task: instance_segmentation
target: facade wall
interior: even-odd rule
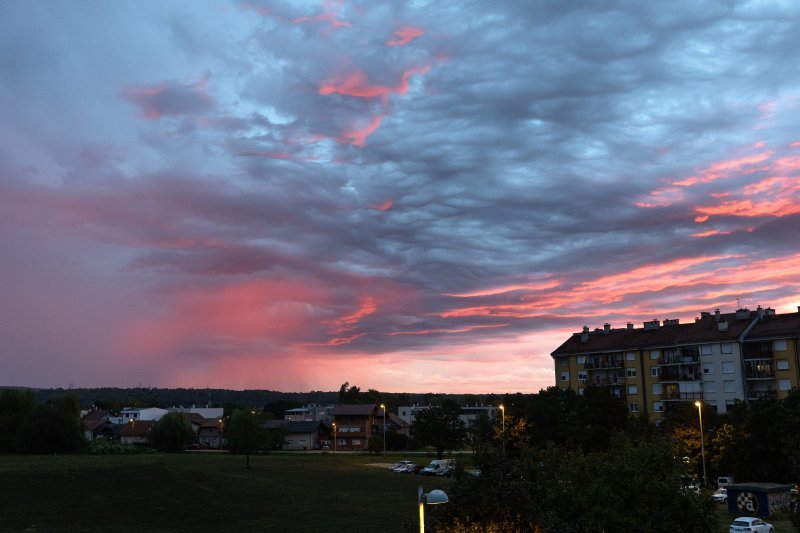
[[[752,313],[742,309],[734,315],[710,316],[706,313],[693,324],[677,325],[678,321],[669,321],[658,332],[659,324],[645,323],[645,329],[587,330],[575,334],[562,345],[567,350],[553,352],[556,384],[561,389],[571,388],[581,394],[588,385],[608,386],[610,393],[623,399],[632,413],[647,411],[651,419],[658,420],[672,408],[683,403],[701,400],[717,412],[725,413],[736,400],[750,401],[761,396],[785,398],[791,389],[800,387],[800,329],[792,325],[800,319],[800,313],[788,315],[763,314],[760,310]],[[668,342],[671,337],[677,341],[666,344],[613,349],[615,341],[629,345],[648,338],[648,333]],[[769,338],[747,336],[763,319],[765,330],[794,331],[792,335]],[[681,338],[696,337],[693,341],[676,342]],[[586,352],[579,352],[585,343]]]

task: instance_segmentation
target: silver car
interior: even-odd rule
[[[746,532],[751,533],[774,533],[774,529],[772,525],[759,518],[753,517],[737,517],[730,526],[729,533],[742,533]]]

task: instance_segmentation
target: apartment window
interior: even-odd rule
[[[708,364],[708,363],[702,365],[702,373],[705,374],[713,374],[713,364]]]
[[[727,393],[732,393],[736,392],[736,382],[734,381],[724,381],[724,392]]]
[[[361,445],[361,439],[352,439],[352,445],[355,446]]]
[[[569,365],[569,361],[568,358],[564,357],[563,356],[560,360],[560,365],[563,366],[567,366]]]
[[[660,354],[661,353],[657,350],[653,350],[649,353],[651,361],[652,360],[656,360],[659,358]]]
[[[731,343],[722,343],[721,346],[721,353],[724,354],[732,354],[733,352],[733,344]]]
[[[663,412],[664,408],[663,406],[663,402],[653,402],[653,411],[658,413],[659,412]]]
[[[626,370],[626,374],[628,378],[632,378],[636,377],[637,373],[636,372],[636,368],[627,368]]]
[[[774,348],[773,346],[774,351],[786,351],[787,349],[787,342],[784,338],[783,340],[778,340],[774,341]]]
[[[791,390],[791,380],[789,379],[782,379],[778,381],[778,387],[780,391],[787,391]]]
[[[712,381],[706,381],[708,382],[703,382],[703,392],[706,393],[716,393],[717,391],[716,386],[716,382]]]
[[[700,347],[700,351],[701,355],[705,356],[709,356],[713,354],[713,349],[712,345],[703,345]]]
[[[776,362],[776,366],[777,370],[789,370],[789,361],[787,360],[777,360]]]
[[[564,382],[568,382],[570,378],[569,377],[569,372],[561,372],[561,381]]]
[[[626,360],[631,361],[635,361],[636,357],[635,356],[635,352],[627,352],[626,355]]]
[[[729,361],[724,361],[722,364],[722,373],[725,374],[730,374],[734,373],[734,367],[733,362]]]
[[[638,389],[636,385],[630,385],[627,387],[628,395],[635,395],[638,393]]]
[[[656,366],[652,366],[651,369],[651,376],[654,377],[659,377],[660,373],[660,368]]]
[[[585,361],[586,357],[581,355],[582,356],[577,356],[577,363],[580,364],[585,364]]]
[[[630,412],[634,413],[638,413],[639,410],[638,403],[634,402],[632,402],[629,404],[629,408]]]
[[[652,384],[652,394],[655,395],[660,395],[662,392],[662,387],[660,383],[656,383]]]
[[[578,380],[585,382],[588,378],[588,372],[586,371],[578,371]]]

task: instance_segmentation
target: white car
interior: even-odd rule
[[[749,532],[752,533],[774,533],[774,529],[772,525],[763,521],[762,519],[754,517],[737,517],[730,526],[729,533]]]
[[[712,494],[712,498],[715,502],[722,503],[727,503],[727,488],[719,488]]]
[[[391,471],[394,472],[404,472],[408,466],[408,465],[412,464],[412,462],[408,460],[403,460],[396,463],[394,463],[391,467]]]

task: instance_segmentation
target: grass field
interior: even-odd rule
[[[385,461],[379,456],[319,453],[279,453],[251,456],[251,469],[245,469],[245,457],[222,453],[189,453],[177,455],[157,454],[117,456],[0,456],[0,532],[287,532],[409,532],[417,529],[416,487],[421,484],[426,492],[435,488],[449,489],[451,480],[395,474],[374,465]],[[769,519],[778,533],[794,532],[786,513]],[[719,532],[726,532],[733,518],[719,505]],[[389,456],[388,462],[413,457]],[[416,462],[426,464],[430,457],[417,457]]]
[[[413,531],[417,523],[417,486],[421,484],[426,491],[450,486],[450,479],[400,475],[371,465],[383,461],[382,457],[342,454],[303,454],[279,453],[251,457],[251,469],[245,469],[245,457],[213,453],[190,453],[177,455],[155,454],[120,456],[0,456],[0,531],[71,532],[229,532],[275,531],[284,532]]]

